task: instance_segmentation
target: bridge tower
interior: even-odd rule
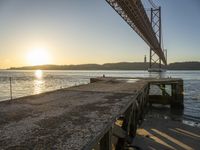
[[[159,44],[162,50],[162,32],[161,15],[161,7],[156,7],[158,8],[151,8],[151,12],[150,19],[152,27],[154,31],[154,33],[158,40]],[[149,72],[161,72],[162,70],[162,63],[161,58],[157,55],[156,54],[153,48],[150,47],[150,51],[149,66]]]

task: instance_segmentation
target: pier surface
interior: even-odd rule
[[[116,80],[108,80],[88,84],[45,93],[33,96],[30,96],[10,101],[0,102],[0,149],[63,149],[76,150],[92,148],[96,141],[100,140],[103,136],[115,122],[116,118],[123,114],[126,110],[136,98],[137,94],[144,88],[147,86],[148,82],[142,79],[138,80],[133,79],[129,80],[122,79]]]

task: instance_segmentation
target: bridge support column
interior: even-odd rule
[[[151,10],[151,24],[156,36],[158,40],[160,45],[159,46],[161,47],[162,40],[161,25],[161,7],[160,7],[153,9],[152,7]],[[160,58],[154,51],[154,49],[150,48],[150,56],[149,67],[149,71],[154,71],[152,70],[159,71],[160,71],[162,66],[162,63]]]

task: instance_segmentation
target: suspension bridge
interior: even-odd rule
[[[151,13],[150,18],[149,18],[141,1],[142,0],[106,0],[111,7],[115,10],[138,35],[149,45],[150,49],[149,67],[150,69],[154,69],[159,63],[158,68],[159,69],[161,68],[161,64],[167,65],[167,61],[165,53],[164,54],[165,50],[162,47],[162,38],[161,11],[161,7],[158,7],[150,0],[149,1],[153,8],[150,9]]]

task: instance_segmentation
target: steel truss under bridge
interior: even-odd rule
[[[147,43],[152,51],[159,57],[160,61],[161,61],[166,65],[167,63],[164,52],[163,51],[161,47],[161,44],[160,39],[158,39],[156,34],[152,26],[152,24],[148,17],[141,1],[142,0],[106,0],[115,11],[123,18],[138,35]]]

